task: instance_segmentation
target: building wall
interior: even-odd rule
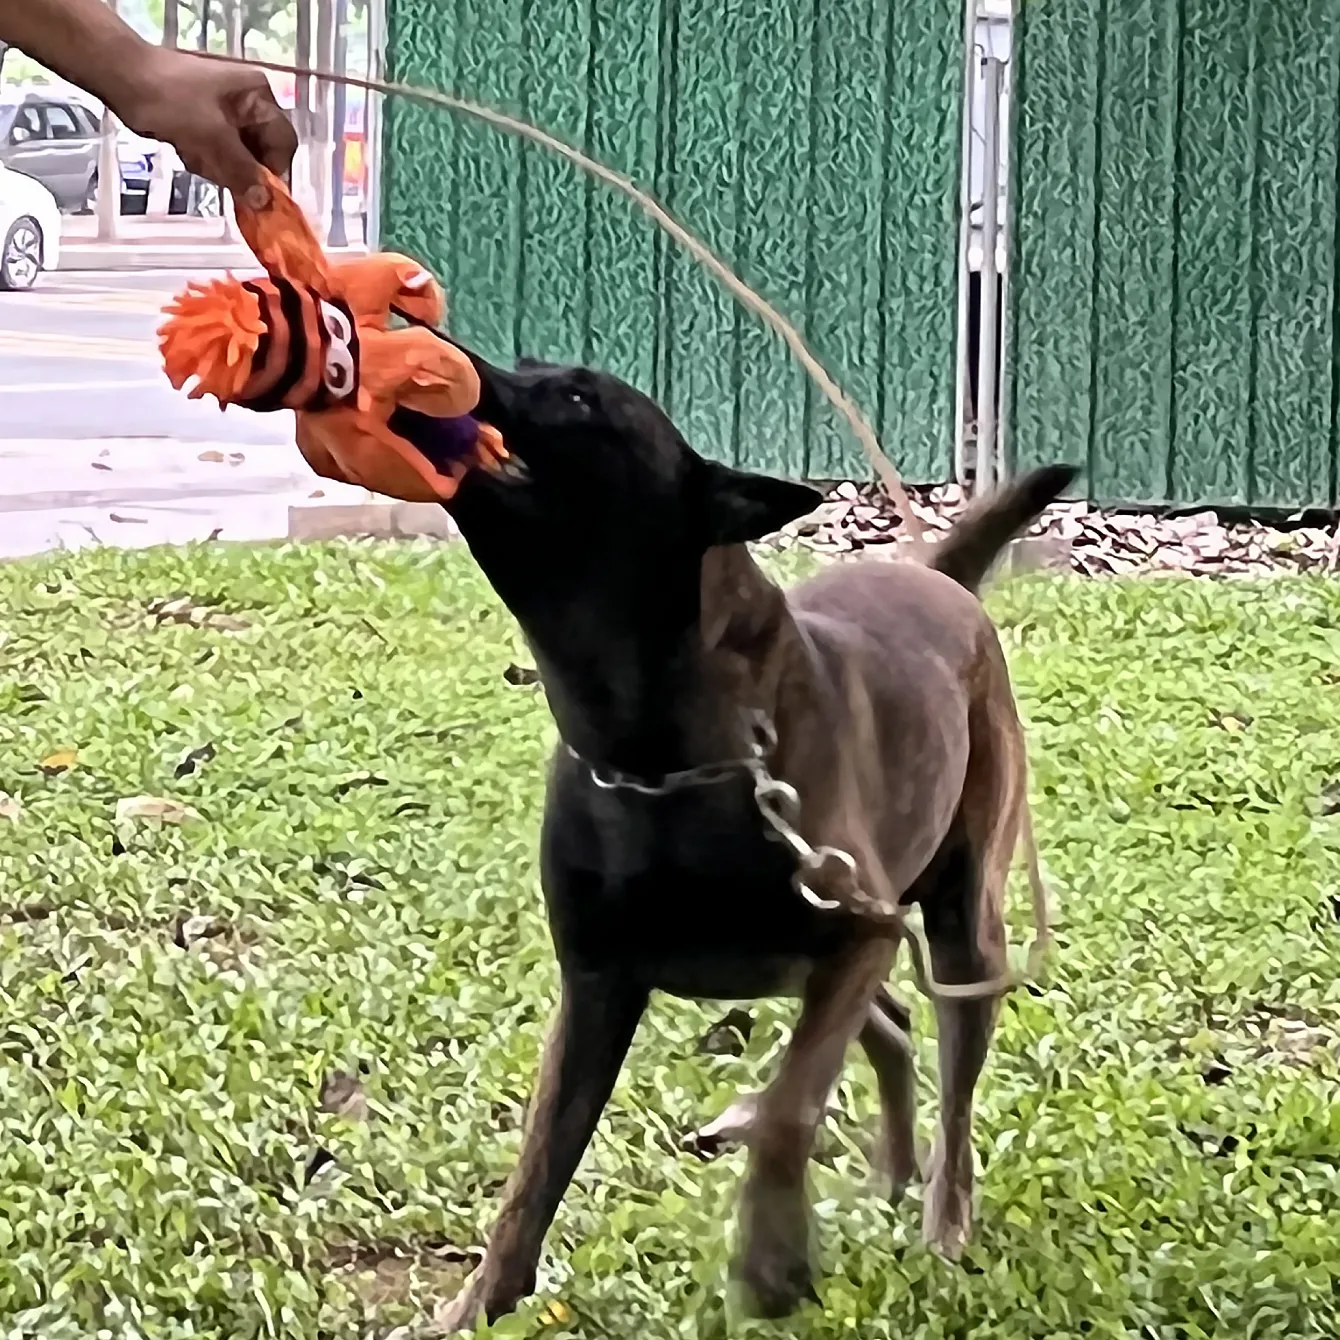
[[[891,5],[885,0],[755,0],[746,7],[712,0],[574,0],[544,6],[522,0],[388,0],[387,59],[390,78],[451,90],[518,113],[582,147],[652,191],[806,333],[839,382],[868,410],[893,458],[915,480],[947,477],[952,436],[962,14],[960,0]],[[819,478],[867,473],[855,447],[780,344],[624,200],[551,156],[435,110],[392,99],[386,104],[381,243],[425,258],[449,287],[452,328],[496,358],[520,355],[603,364],[657,396],[697,447],[719,458]]]
[[[1015,218],[1011,281],[1010,445],[1018,463],[1060,458],[1088,460],[1090,493],[1097,500],[1129,503],[1242,504],[1265,508],[1329,505],[1336,499],[1337,394],[1337,138],[1340,134],[1340,1],[1331,0],[1019,0],[1015,39]]]

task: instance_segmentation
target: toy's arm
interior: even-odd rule
[[[478,403],[481,389],[478,374],[462,351],[426,330],[412,328],[390,331],[360,328],[360,385],[370,400],[387,409],[399,405],[438,418],[456,418],[470,413]]]

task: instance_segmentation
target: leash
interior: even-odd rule
[[[692,769],[651,782],[596,767],[569,749],[603,790],[627,789],[646,795],[658,795],[687,786],[716,783],[743,767],[754,781],[756,803],[774,833],[797,857],[796,892],[823,911],[847,910],[895,925],[910,946],[917,983],[925,995],[947,1001],[1000,997],[1037,975],[1050,940],[1050,899],[1041,871],[1027,796],[1023,802],[1020,840],[1025,850],[1035,932],[1023,971],[1009,970],[988,981],[964,984],[939,983],[934,976],[929,942],[919,918],[882,906],[860,887],[856,860],[849,853],[833,847],[812,847],[797,829],[800,802],[794,787],[771,776],[765,760],[776,742],[775,727],[765,716],[751,723],[751,749],[749,757]],[[622,194],[711,274],[731,296],[776,333],[831,406],[844,419],[898,513],[906,533],[918,548],[925,546],[925,532],[899,474],[863,413],[821,364],[793,323],[746,283],[711,248],[629,178],[563,140],[523,120],[480,103],[438,90],[282,62],[200,51],[202,58],[334,83],[447,110],[543,148]],[[811,885],[819,875],[836,867],[847,888],[848,901],[825,899]],[[901,1048],[911,1056],[913,1040],[889,1021]],[[1338,523],[1336,556],[1340,558],[1340,527]]]

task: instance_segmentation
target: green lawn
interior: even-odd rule
[[[550,724],[537,690],[506,683],[508,665],[528,658],[462,549],[332,547],[68,555],[0,568],[0,786],[23,804],[17,823],[0,818],[0,1337],[350,1338],[380,1333],[452,1287],[510,1165],[554,984],[533,859]],[[698,1045],[723,1011],[659,1000],[552,1236],[539,1298],[494,1336],[901,1338],[1333,1338],[1340,1334],[1340,831],[1340,639],[1340,586],[1285,580],[1266,586],[1032,580],[995,593],[1032,738],[1040,842],[1061,904],[1060,943],[1044,990],[1010,999],[980,1093],[981,1202],[977,1242],[957,1269],[922,1250],[917,1196],[894,1211],[872,1193],[864,1154],[876,1116],[871,1077],[854,1055],[815,1171],[824,1303],[781,1329],[740,1322],[725,1286],[739,1155],[706,1166],[677,1151],[680,1135],[768,1071],[791,1010],[760,1003],[744,1056],[705,1054]],[[365,1122],[318,1113],[323,1081],[337,1071],[363,1073]],[[118,800],[146,795],[183,801],[201,816],[182,825],[115,817]],[[304,1188],[304,1171],[319,1148],[334,1157]],[[934,1051],[925,1039],[923,1084],[930,1113]]]

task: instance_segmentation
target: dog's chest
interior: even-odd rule
[[[687,996],[728,998],[790,993],[798,987],[812,961],[827,954],[852,933],[849,920],[815,910],[793,887],[794,860],[782,843],[769,839],[749,788],[720,788],[713,793],[654,798],[579,795],[556,798],[546,818],[544,849],[545,891],[560,952],[590,966],[631,971],[652,987]]]

